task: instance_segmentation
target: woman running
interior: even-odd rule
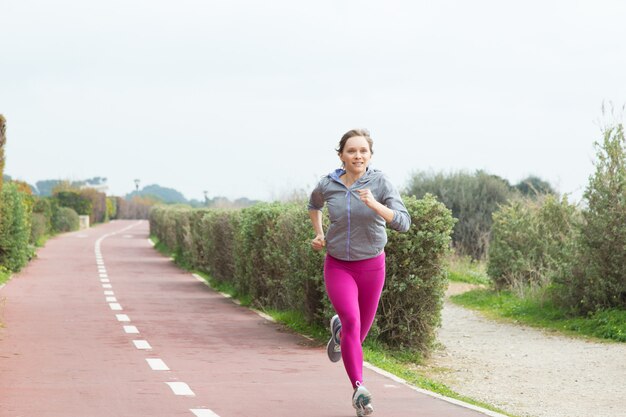
[[[362,345],[374,320],[385,278],[385,259],[384,248],[387,241],[386,225],[395,230],[405,232],[409,229],[411,220],[398,191],[382,172],[368,167],[373,153],[373,141],[366,129],[354,129],[343,135],[336,150],[342,163],[342,167],[322,178],[311,194],[308,206],[310,218],[316,235],[311,244],[314,250],[327,249],[324,266],[324,278],[327,294],[337,314],[330,320],[331,336],[327,349],[330,360],[336,363],[341,358],[353,388],[352,404],[358,417],[373,413],[372,396],[363,383],[363,358]],[[322,225],[322,209],[325,203],[328,208],[330,224],[325,237]]]

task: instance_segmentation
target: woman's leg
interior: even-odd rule
[[[324,276],[327,293],[331,302],[341,321],[341,350],[344,366],[352,385],[356,388],[356,383],[362,381],[362,372],[363,356],[360,337],[361,329],[361,315],[359,309],[359,291],[351,271],[342,265],[343,261],[339,261],[327,255],[324,267]]]
[[[385,257],[384,253],[377,257],[367,261],[367,267],[359,275],[356,281],[358,288],[358,298],[361,324],[360,333],[360,339],[361,343],[364,341],[374,321],[385,280]]]

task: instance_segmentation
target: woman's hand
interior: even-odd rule
[[[313,249],[313,250],[318,251],[322,250],[325,247],[326,243],[325,238],[323,234],[319,234],[312,240],[311,245]]]
[[[355,191],[357,191],[361,200],[364,204],[370,208],[374,209],[379,203],[376,201],[370,189],[359,189]]]
[[[368,207],[374,211],[384,219],[388,224],[392,221],[394,216],[394,212],[390,209],[375,199],[370,189],[359,189],[355,191],[357,191],[359,195],[361,201]]]

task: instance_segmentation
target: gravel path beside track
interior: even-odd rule
[[[624,417],[626,413],[626,344],[592,342],[587,340],[571,338],[522,326],[491,321],[476,313],[446,301],[443,313],[443,325],[439,332],[439,341],[443,346],[432,357],[427,371],[431,376],[445,383],[457,392],[490,403],[519,416],[544,417]],[[450,292],[466,291],[469,286],[462,284],[452,284]]]

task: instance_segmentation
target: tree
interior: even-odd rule
[[[549,182],[545,181],[540,178],[532,175],[524,179],[514,186],[522,194],[531,197],[546,194],[551,194],[555,195],[557,194],[550,184]]]
[[[626,142],[622,123],[604,129],[602,143],[595,142],[597,153],[594,175],[590,177],[584,196],[587,202],[587,209],[583,211],[583,223],[576,243],[571,253],[571,267],[561,276],[562,289],[566,294],[570,305],[583,313],[608,308],[626,308]]]
[[[140,191],[135,191],[126,195],[126,200],[131,200],[135,197],[148,197],[155,198],[165,203],[180,203],[184,204],[188,202],[183,195],[183,194],[176,190],[171,188],[162,187],[158,185],[154,184],[145,187]]]
[[[498,176],[479,170],[472,174],[465,172],[457,172],[448,174],[421,172],[416,173],[411,180],[406,192],[419,198],[423,198],[427,193],[432,194],[448,208],[452,211],[452,215],[459,220],[454,227],[453,244],[457,252],[463,255],[468,255],[475,259],[482,259],[486,254],[492,222],[492,213],[516,193],[506,180]]]

